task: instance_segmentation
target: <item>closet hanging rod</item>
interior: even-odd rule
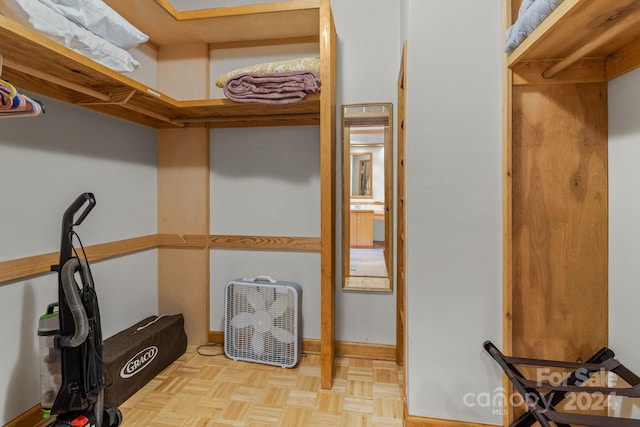
[[[191,118],[187,117],[181,117],[179,121],[186,123],[236,123],[234,122],[243,123],[254,122],[258,123],[271,122],[288,122],[303,121],[315,124],[319,123],[320,118],[318,113],[302,113],[298,114],[274,115],[231,116],[215,116],[195,117]]]
[[[177,127],[183,128],[187,126],[185,122],[174,120],[167,116],[160,114],[154,112],[148,109],[132,105],[132,104],[125,103],[123,104],[117,104],[122,107],[136,112],[156,119],[163,122],[173,125]]]
[[[543,78],[548,79],[552,78],[581,59],[586,57],[597,49],[608,44],[609,42],[636,25],[640,24],[640,11],[636,11],[625,16],[614,15],[606,20],[615,23],[606,30],[606,31],[582,46],[559,62],[542,73]]]
[[[143,107],[139,107],[129,104],[129,102],[138,91],[135,89],[131,89],[124,93],[124,90],[119,91],[120,94],[116,93],[112,96],[112,100],[108,102],[77,102],[75,105],[91,107],[93,106],[114,105],[119,106],[156,119],[166,123],[168,123],[178,127],[186,127],[185,123],[181,121],[176,121],[165,115],[160,114]],[[118,101],[117,97],[121,97]]]
[[[3,66],[10,68],[19,72],[27,74],[75,91],[107,102],[111,101],[111,97],[108,95],[95,90],[60,78],[52,74],[19,64],[5,58],[3,61]]]

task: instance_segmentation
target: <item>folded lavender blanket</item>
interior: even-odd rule
[[[320,75],[316,72],[293,71],[287,72],[268,74],[260,74],[244,73],[233,77],[226,82],[223,89],[226,97],[237,102],[256,102],[270,104],[286,104],[296,102],[305,98],[308,93],[317,93],[320,89]]]

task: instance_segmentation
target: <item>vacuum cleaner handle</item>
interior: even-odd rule
[[[80,225],[85,218],[93,208],[95,206],[96,202],[94,195],[88,192],[79,195],[66,210],[63,216],[63,223],[71,226],[75,226]],[[86,206],[84,210],[75,222],[72,222],[75,214],[84,206]]]
[[[83,304],[78,285],[74,277],[75,273],[79,271],[81,275],[84,286],[94,287],[88,272],[88,266],[85,260],[74,258],[66,262],[61,271],[61,277],[62,285],[68,306],[72,316],[75,328],[73,335],[68,336],[64,335],[60,336],[58,343],[60,347],[77,347],[82,344],[86,340],[89,333],[89,321]]]
[[[63,215],[62,224],[61,249],[60,256],[60,269],[72,255],[72,246],[70,234],[74,226],[80,225],[96,204],[96,201],[93,193],[86,192],[79,195],[66,210]],[[74,218],[78,212],[82,211],[75,221]],[[80,210],[84,207],[84,210]]]

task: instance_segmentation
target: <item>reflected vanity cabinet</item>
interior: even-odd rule
[[[359,210],[351,210],[350,223],[351,247],[368,248],[373,248],[373,228],[374,212],[371,210]]]

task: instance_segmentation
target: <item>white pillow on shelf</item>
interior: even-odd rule
[[[123,49],[129,49],[147,41],[150,38],[131,24],[123,17],[101,0],[38,0],[42,3],[74,22],[106,40]]]
[[[36,30],[45,34],[50,38],[116,71],[123,72],[132,72],[141,65],[134,59],[129,52],[118,47],[69,20],[63,16],[37,0],[13,0],[19,5],[30,25]],[[14,9],[12,18],[22,22],[22,16]],[[7,4],[7,0],[1,0]]]

